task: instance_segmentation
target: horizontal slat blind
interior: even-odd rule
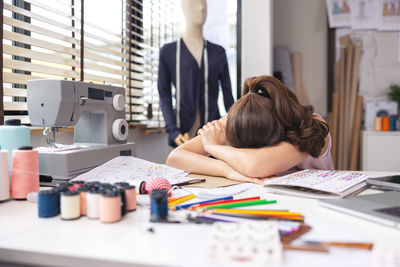
[[[157,88],[159,51],[162,45],[175,40],[173,25],[175,14],[175,1],[171,0],[152,0],[150,1],[144,1],[143,7],[144,9],[144,50],[145,54],[144,71],[144,96],[145,114],[147,118],[146,123],[149,128],[156,128],[165,127],[165,125],[159,104],[159,96]]]
[[[141,123],[145,120],[143,102],[144,59],[143,40],[143,11],[142,0],[116,0],[112,1],[102,0],[4,0],[2,9],[3,29],[3,68],[2,75],[3,87],[0,91],[0,96],[3,100],[0,106],[0,119],[1,123],[3,109],[5,114],[4,119],[19,118],[24,124],[29,124],[26,101],[26,85],[28,80],[44,78],[83,80],[88,82],[103,83],[124,87],[126,92],[126,118],[131,123]]]
[[[21,119],[22,123],[29,124],[26,100],[26,85],[28,80],[41,78],[70,79],[80,79],[80,62],[78,57],[80,53],[80,19],[72,14],[72,9],[79,9],[80,1],[75,1],[78,7],[69,1],[21,0],[5,0],[3,9],[3,87],[4,119],[16,118]]]

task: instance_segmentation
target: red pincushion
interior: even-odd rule
[[[171,189],[171,185],[169,181],[167,179],[160,177],[150,178],[146,183],[145,190],[149,195],[150,191],[157,189],[164,189],[168,191]]]

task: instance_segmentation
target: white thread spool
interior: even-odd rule
[[[61,213],[61,219],[68,220],[73,220],[79,218],[81,214],[80,207],[80,193],[77,191],[68,191],[66,192],[62,192],[61,197],[60,203]]]
[[[10,198],[10,179],[9,172],[8,155],[8,151],[6,150],[0,150],[0,201],[6,200]]]
[[[98,219],[100,215],[100,199],[101,195],[100,192],[92,190],[93,191],[89,191],[86,196],[87,208],[87,217],[91,219]]]

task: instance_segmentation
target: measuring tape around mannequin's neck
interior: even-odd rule
[[[181,42],[181,38],[177,41],[176,58],[176,110],[177,108],[176,119],[177,126],[179,129],[181,125],[180,116],[180,98],[181,94],[180,81],[180,70]],[[204,122],[207,123],[208,121],[208,59],[207,46],[207,42],[205,39],[204,44],[203,52],[204,60],[204,67],[205,97],[205,113]]]

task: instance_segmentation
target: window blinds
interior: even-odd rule
[[[3,10],[3,73],[4,119],[17,118],[21,119],[22,123],[29,124],[26,101],[26,84],[28,80],[42,78],[66,79],[109,84],[126,88],[126,118],[131,123],[139,123],[145,119],[143,105],[143,74],[144,70],[143,49],[143,11],[142,0],[121,0],[117,1],[95,0],[5,0]]]
[[[175,4],[174,0],[149,0],[143,2],[144,16],[144,21],[143,25],[144,29],[144,42],[143,47],[144,55],[144,88],[143,92],[144,98],[144,105],[145,109],[144,114],[146,117],[146,124],[148,128],[163,128],[165,125],[159,104],[159,96],[157,87],[159,51],[164,44],[175,40],[174,32]]]

